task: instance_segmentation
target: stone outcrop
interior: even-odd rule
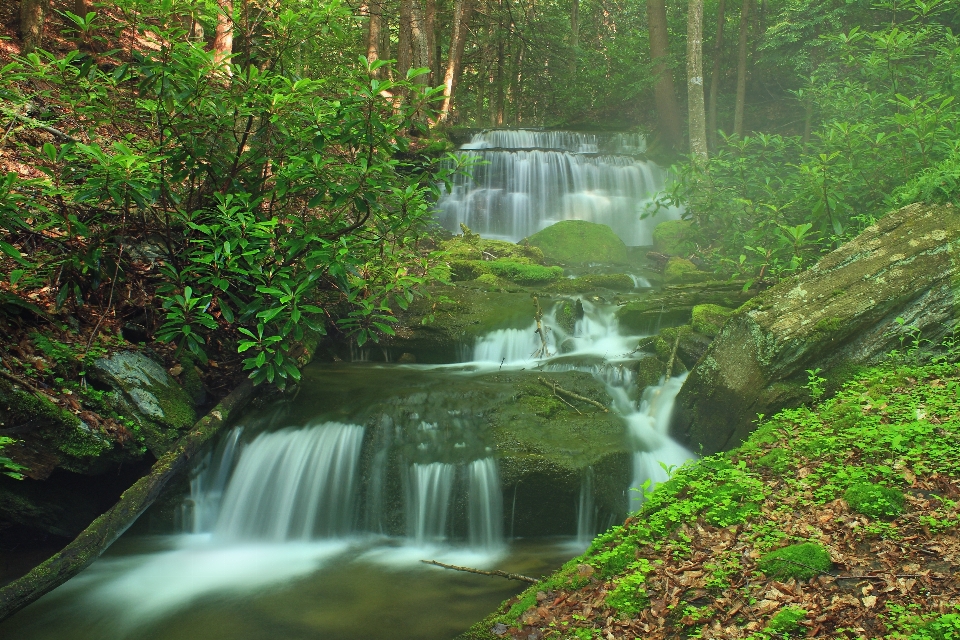
[[[676,401],[672,427],[673,436],[686,445],[707,454],[735,447],[749,434],[758,413],[769,415],[782,408],[807,400],[807,370],[819,369],[828,380],[852,366],[873,364],[919,332],[935,344],[953,326],[957,310],[957,289],[960,261],[960,212],[950,205],[930,206],[916,204],[890,213],[850,242],[833,251],[808,270],[775,286],[743,305],[725,325],[687,379]]]
[[[611,263],[628,263],[628,254],[626,246],[620,238],[606,225],[580,220],[562,220],[528,237],[525,242],[540,249],[547,260],[564,264]]]

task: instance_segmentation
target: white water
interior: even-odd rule
[[[216,537],[229,540],[257,540],[282,541],[341,536],[353,530],[355,520],[359,459],[364,430],[360,426],[330,422],[302,429],[288,429],[260,435],[244,449],[226,490],[214,531]]]
[[[406,510],[408,535],[418,546],[430,542],[437,542],[445,539],[447,531],[447,521],[455,471],[455,465],[437,462],[428,464],[415,464],[411,466],[409,474],[409,485]]]
[[[630,246],[652,244],[652,228],[662,220],[679,218],[679,210],[662,210],[655,216],[641,220],[641,216],[664,187],[665,173],[656,164],[633,156],[646,150],[643,138],[635,134],[616,134],[604,136],[566,132],[547,132],[524,130],[479,132],[462,148],[465,154],[485,163],[472,167],[470,176],[457,176],[451,189],[437,204],[439,221],[448,231],[459,232],[461,222],[485,237],[505,239],[516,242],[560,220],[579,219],[608,225]]]
[[[597,515],[593,490],[594,480],[594,471],[591,465],[586,471],[581,481],[581,485],[577,513],[577,541],[580,546],[588,546],[597,533]]]
[[[469,543],[472,548],[489,549],[500,549],[503,544],[503,501],[498,468],[494,458],[485,458],[474,461],[468,465],[468,477]]]

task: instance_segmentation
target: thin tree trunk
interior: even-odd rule
[[[743,122],[744,117],[746,86],[747,60],[747,52],[750,0],[743,0],[741,9],[739,39],[737,89],[735,106],[734,133],[742,139],[744,131]]]
[[[369,5],[369,18],[365,32],[366,44],[366,57],[368,64],[372,64],[380,59],[380,49],[381,33],[383,17],[383,6],[381,0],[370,0]],[[380,69],[373,71],[372,75],[377,78],[381,77]]]
[[[496,106],[491,112],[491,124],[497,126],[502,125],[504,120],[504,104],[505,100],[504,81],[504,57],[503,24],[501,17],[500,28],[497,30],[498,46],[495,78],[496,102]]]
[[[412,61],[411,27],[412,17],[412,0],[401,0],[400,5],[398,39],[397,64],[397,68],[400,80],[405,79],[408,71],[411,69]]]
[[[437,50],[437,33],[436,29],[437,7],[438,0],[425,0],[425,26],[430,65],[430,75],[428,79],[430,86],[434,86],[439,83],[441,59]]]
[[[23,42],[22,53],[27,54],[41,47],[45,18],[50,6],[50,0],[21,0],[20,11],[20,34]]]
[[[233,0],[218,0],[218,6],[217,23],[212,47],[215,67],[222,68],[227,75],[231,75],[230,61],[233,51],[234,22],[233,17]]]
[[[716,37],[707,115],[707,130],[709,149],[715,149],[717,142],[717,115],[719,91],[721,58],[723,50],[725,11],[725,0],[719,0],[718,15],[718,21]]]
[[[443,123],[448,119],[452,106],[454,92],[462,71],[462,58],[465,46],[472,4],[471,0],[456,0],[455,4],[449,57],[444,79],[443,102],[438,120]]]
[[[674,87],[673,74],[669,61],[667,22],[664,0],[647,0],[647,12],[651,53],[651,59],[654,64],[653,72],[656,77],[655,96],[662,138],[669,147],[676,148],[681,138],[681,121]]]
[[[702,50],[703,12],[703,0],[689,0],[688,11],[687,42],[687,79],[690,152],[696,162],[705,162],[708,158],[706,134]]]

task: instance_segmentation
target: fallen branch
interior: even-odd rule
[[[610,410],[601,403],[595,400],[586,397],[571,391],[566,390],[554,383],[542,378],[538,378],[539,381],[553,390],[555,394],[562,394],[570,398],[591,404],[597,407],[603,412],[607,412]]]
[[[0,369],[0,375],[10,381],[23,387],[43,399],[53,402],[55,402],[53,398],[25,380],[17,376],[2,369]]]
[[[421,560],[422,563],[433,565],[448,569],[488,576],[501,577],[508,579],[535,584],[539,582],[538,580],[530,577],[518,574],[510,573],[499,570],[492,570],[490,571],[441,563],[433,560]]]
[[[678,331],[666,369],[666,378],[670,378],[672,375],[672,373],[680,338],[680,333]]]
[[[95,520],[62,550],[33,569],[26,575],[0,589],[0,622],[76,575],[96,560],[156,499],[166,484],[186,467],[235,412],[241,410],[253,396],[254,386],[250,380],[245,380],[202,419],[154,464],[149,474],[141,478],[124,492],[116,504]]]

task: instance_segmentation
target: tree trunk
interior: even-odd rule
[[[215,66],[222,69],[229,76],[232,72],[230,66],[230,58],[233,53],[233,33],[234,29],[233,10],[233,0],[218,0],[218,9],[216,29],[212,46]]]
[[[438,0],[426,0],[425,5],[425,27],[430,64],[430,75],[428,79],[429,86],[434,86],[439,83],[440,77],[440,70],[441,59],[437,50],[437,34],[436,30],[437,4]]]
[[[725,0],[719,0],[717,32],[715,42],[714,56],[707,114],[707,126],[708,144],[710,149],[715,149],[717,142],[717,114],[720,78],[720,70],[723,47],[725,12]]]
[[[668,147],[676,148],[681,138],[681,124],[674,86],[673,71],[669,62],[668,36],[665,4],[663,0],[647,0],[647,10],[651,56],[654,66],[653,70],[657,80],[655,86],[655,97],[660,126],[660,135]]]
[[[27,54],[41,47],[45,18],[50,5],[50,0],[21,0],[20,11],[20,34],[23,42],[22,53]]]
[[[579,43],[579,0],[572,0],[570,19],[570,28],[571,26],[570,39],[571,56],[570,65],[571,75],[575,77],[577,72],[577,54]]]
[[[503,24],[501,18],[500,27],[497,31],[497,55],[495,79],[495,87],[496,103],[495,108],[491,110],[491,125],[498,126],[502,125],[504,121],[504,104],[505,100],[504,83],[504,57]]]
[[[739,39],[737,88],[735,108],[734,133],[742,139],[744,131],[743,123],[745,104],[747,61],[747,52],[750,0],[743,0],[741,9]]]
[[[202,448],[236,412],[242,409],[253,396],[254,387],[248,379],[225,398],[205,417],[200,421],[154,464],[149,474],[141,478],[124,492],[117,503],[92,523],[61,551],[36,567],[27,574],[0,589],[0,622],[76,575],[97,559],[156,499],[167,482],[186,469],[200,452]]]
[[[366,58],[368,64],[372,64],[380,59],[380,47],[383,13],[383,6],[381,0],[370,0],[368,12],[369,16],[365,32]],[[372,72],[373,77],[380,78],[382,74],[379,69]]]
[[[708,156],[706,135],[702,54],[703,8],[703,0],[689,0],[688,11],[687,42],[687,79],[690,152],[696,162],[705,162]]]
[[[400,5],[398,37],[397,66],[399,80],[405,79],[408,71],[412,68],[412,53],[411,34],[412,8],[413,0],[401,0]]]
[[[452,31],[449,57],[444,78],[443,102],[438,120],[443,123],[448,119],[452,106],[454,92],[462,71],[462,58],[465,46],[468,27],[472,5],[471,0],[455,0]]]

